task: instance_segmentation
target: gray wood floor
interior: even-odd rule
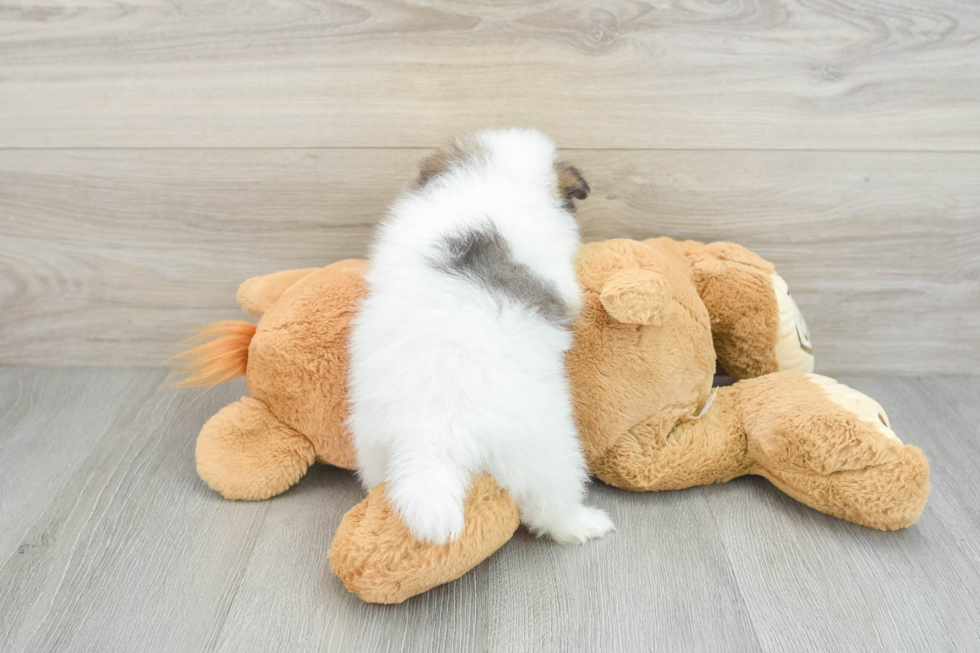
[[[931,459],[933,492],[919,523],[903,532],[883,534],[830,518],[797,504],[760,479],[742,479],[723,485],[659,494],[631,494],[601,485],[593,487],[591,501],[612,513],[619,531],[584,547],[562,547],[520,532],[513,541],[462,579],[394,607],[360,603],[326,568],[326,553],[340,518],[362,495],[351,473],[317,465],[295,489],[262,504],[223,502],[195,476],[193,439],[206,418],[245,391],[240,383],[227,384],[203,395],[169,390],[164,371],[147,369],[0,368],[0,651],[394,651],[703,650],[966,651],[980,648],[980,446],[980,377],[854,378],[845,381],[881,400],[904,439],[922,446]]]

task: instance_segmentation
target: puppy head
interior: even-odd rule
[[[567,210],[574,211],[575,207],[572,199],[583,200],[589,196],[590,186],[576,167],[562,160],[557,160],[554,164],[557,183],[556,192]]]
[[[543,133],[529,129],[503,129],[499,130],[487,130],[452,137],[421,162],[419,175],[415,183],[415,189],[422,189],[433,179],[456,170],[467,168],[484,168],[488,171],[509,178],[517,184],[529,184],[548,189],[568,211],[574,211],[574,200],[583,200],[589,195],[590,186],[575,166],[557,158],[553,141]]]

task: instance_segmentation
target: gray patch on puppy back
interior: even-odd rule
[[[443,254],[430,262],[435,269],[477,284],[499,300],[508,300],[530,308],[552,323],[568,327],[571,321],[570,310],[552,283],[538,277],[527,265],[515,261],[510,246],[493,224],[487,224],[482,227],[473,229],[460,234],[445,237],[442,242]]]

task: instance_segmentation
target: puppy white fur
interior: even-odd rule
[[[582,303],[573,262],[580,242],[570,197],[584,198],[589,188],[575,169],[557,160],[553,142],[541,133],[524,130],[487,131],[454,140],[423,163],[417,186],[397,201],[378,231],[367,276],[369,291],[355,320],[350,340],[350,425],[362,481],[367,488],[386,481],[386,496],[414,536],[437,545],[459,537],[464,529],[463,503],[472,475],[485,470],[519,503],[523,522],[538,534],[547,533],[557,541],[582,541],[603,535],[614,527],[604,511],[583,506],[588,477],[574,422],[569,386],[564,372],[564,356],[572,341],[571,327]]]

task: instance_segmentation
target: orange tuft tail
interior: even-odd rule
[[[174,357],[171,361],[176,361],[185,378],[176,384],[175,387],[214,386],[245,374],[250,342],[256,331],[255,325],[245,321],[228,320],[213,323],[202,327],[191,342],[207,341]]]

